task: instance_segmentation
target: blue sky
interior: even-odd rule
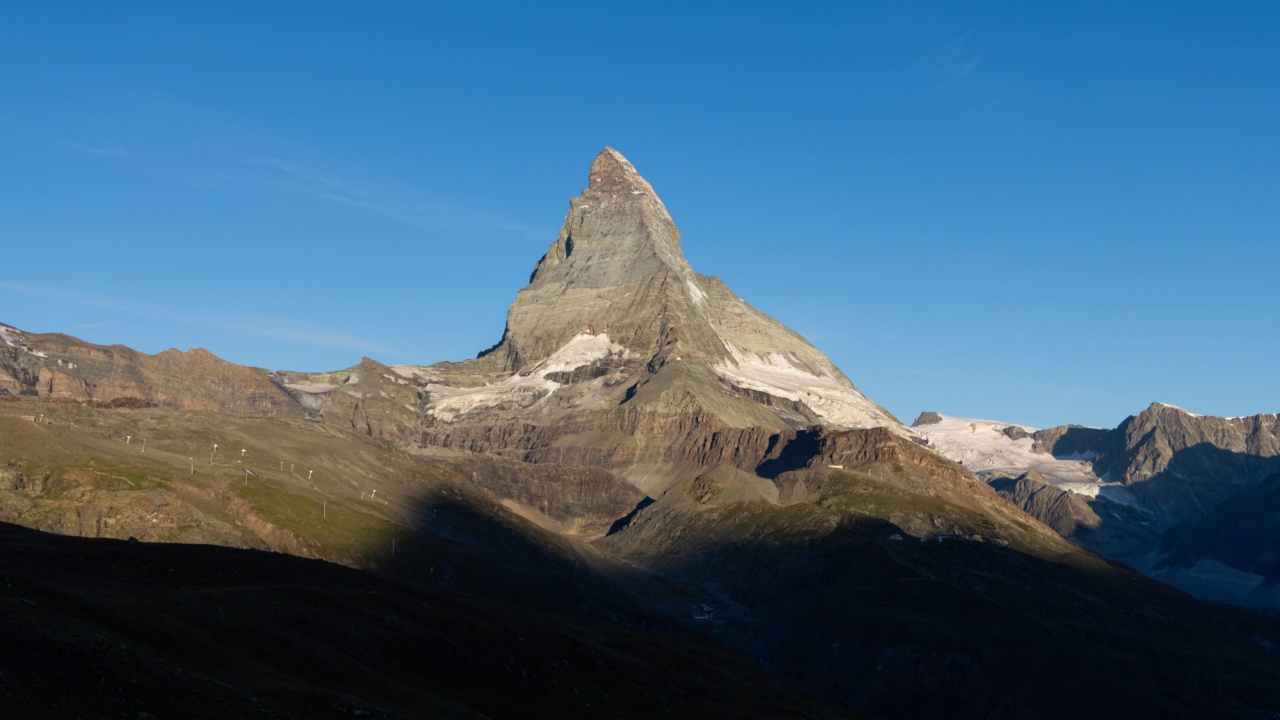
[[[392,364],[467,358],[498,340],[508,305],[555,234],[596,153],[607,144],[622,150],[654,185],[679,223],[690,263],[813,340],[868,394],[908,422],[921,410],[1042,425],[1070,422],[1111,426],[1157,399],[1211,415],[1280,411],[1276,280],[1280,243],[1280,3],[554,3],[222,3],[8,3],[0,31],[0,320],[33,332],[60,332],[149,351],[202,346],[232,361],[271,368],[321,370],[353,366],[364,354]]]

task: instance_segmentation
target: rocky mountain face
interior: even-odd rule
[[[1197,415],[1169,405],[1155,403],[1142,413],[1126,419],[1112,432],[1093,444],[1097,455],[1093,465],[1101,475],[1122,482],[1156,512],[1157,522],[1166,527],[1200,518],[1227,499],[1252,486],[1280,469],[1280,415],[1272,414],[1235,418],[1221,418]]]
[[[214,410],[252,417],[301,416],[299,405],[263,370],[231,364],[198,347],[183,353],[173,348],[151,356],[120,345],[100,347],[62,334],[28,334],[6,325],[0,325],[0,396],[26,396],[119,407],[163,406],[186,410]]]
[[[1052,485],[1043,474],[1034,469],[1030,469],[1015,479],[1001,478],[992,482],[992,487],[1023,510],[1047,524],[1064,537],[1079,537],[1091,530],[1096,530],[1102,523],[1102,518],[1090,506],[1088,497]]]
[[[918,421],[916,429],[930,444],[983,477],[1015,504],[1081,545],[1131,565],[1201,597],[1264,609],[1280,609],[1276,590],[1280,575],[1269,561],[1280,549],[1269,527],[1280,508],[1267,480],[1280,470],[1280,416],[1270,414],[1233,418],[1204,417],[1167,404],[1156,403],[1110,430],[1067,425],[1040,430],[983,421],[955,420],[932,413]]]
[[[770,389],[768,377],[752,378],[751,370],[772,371],[782,380],[813,384],[815,389],[844,389],[841,406],[824,407],[815,392],[813,411],[846,428],[895,423],[891,417],[861,395],[835,366],[803,338],[739,299],[719,279],[696,274],[682,255],[680,232],[652,187],[619,152],[607,147],[591,164],[588,187],[573,201],[559,236],[535,267],[530,282],[510,308],[502,341],[483,355],[501,363],[502,371],[524,376],[576,371],[580,379],[607,375],[606,370],[638,364],[655,377],[669,364],[683,361],[704,366],[733,386],[763,385]],[[713,408],[731,425],[744,424],[725,408]],[[551,381],[570,384],[568,375]]]
[[[861,394],[829,360],[800,336],[743,301],[718,279],[694,273],[682,254],[680,233],[655,191],[619,152],[606,148],[591,165],[587,190],[572,200],[565,224],[511,307],[501,342],[474,360],[400,371],[423,391],[422,408],[427,423],[420,440],[427,445],[509,454],[527,461],[599,464],[618,470],[644,490],[660,490],[657,476],[673,479],[729,446],[745,457],[738,465],[762,463],[770,446],[770,432],[792,433],[815,424],[838,430],[887,426],[903,437],[908,434],[894,417]]]

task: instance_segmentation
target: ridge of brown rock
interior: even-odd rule
[[[0,394],[113,406],[163,406],[192,410],[217,410],[245,416],[264,417],[302,415],[302,409],[264,370],[232,364],[199,347],[184,352],[171,348],[151,356],[120,345],[106,346],[91,344],[63,334],[29,334],[7,328],[0,349]]]

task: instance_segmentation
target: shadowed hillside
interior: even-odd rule
[[[1280,619],[1206,603],[1064,543],[1027,544],[1028,536],[1008,535],[981,513],[872,466],[854,471],[824,468],[795,471],[779,476],[783,507],[765,501],[720,503],[699,483],[676,487],[603,542],[721,609],[710,634],[806,692],[885,718],[1046,718],[1109,717],[1245,718],[1280,709],[1280,691],[1273,679],[1280,670]]]
[[[0,702],[5,716],[30,718],[115,717],[451,718],[704,716],[758,718],[854,716],[782,688],[745,662],[700,641],[670,634],[637,633],[541,613],[467,594],[279,554],[195,545],[160,545],[59,537],[0,523],[0,634]]]

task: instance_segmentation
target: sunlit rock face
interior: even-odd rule
[[[554,455],[557,461],[600,464],[625,470],[684,461],[690,452],[671,448],[693,436],[704,446],[720,430],[758,428],[787,432],[818,424],[834,430],[887,427],[900,436],[912,435],[896,418],[864,396],[829,360],[802,337],[745,302],[717,278],[696,273],[684,257],[676,224],[653,188],[618,151],[606,147],[591,164],[587,188],[572,201],[563,227],[510,308],[501,342],[475,359],[413,370],[427,393],[422,405],[427,425],[423,443],[541,460]]]

